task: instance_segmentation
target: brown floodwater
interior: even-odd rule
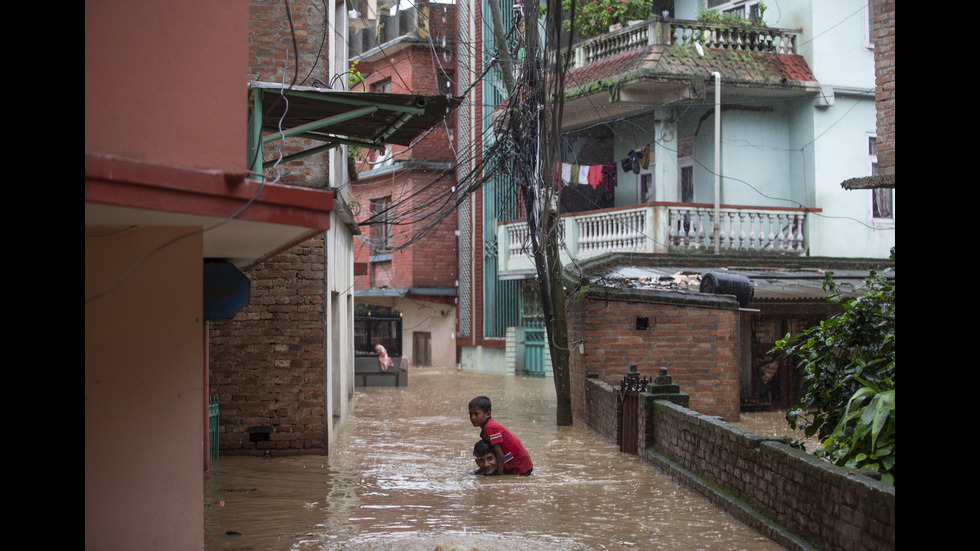
[[[432,368],[413,368],[409,386],[357,388],[353,415],[329,456],[270,457],[220,457],[205,476],[205,549],[210,550],[338,550],[478,551],[504,549],[585,550],[597,549],[776,550],[783,548],[702,498],[583,426],[557,427],[553,380]],[[471,451],[480,433],[467,419],[467,402],[478,394],[491,397],[494,417],[522,440],[534,463],[533,477],[486,477],[467,474],[475,465]]]
[[[732,424],[738,427],[752,432],[760,436],[788,438],[793,441],[798,441],[803,444],[806,451],[812,453],[819,447],[820,442],[817,436],[807,437],[803,430],[795,430],[791,428],[785,416],[786,410],[776,410],[761,412],[741,412],[739,421]]]

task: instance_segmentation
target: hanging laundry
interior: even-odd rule
[[[571,184],[571,179],[572,165],[569,163],[561,163],[561,177],[562,181],[566,184]]]
[[[630,150],[626,158],[621,161],[621,165],[624,172],[629,172],[632,168],[633,161],[635,154],[634,150]]]
[[[646,146],[642,151],[640,157],[640,166],[644,169],[649,169],[651,164],[652,159],[653,155],[651,146]]]
[[[598,189],[603,182],[603,165],[589,165],[588,176],[588,184],[592,186],[594,189]],[[612,166],[615,168],[615,165]]]
[[[607,198],[612,198],[613,194],[613,190],[617,185],[617,176],[618,172],[616,164],[613,163],[600,166],[602,183]]]

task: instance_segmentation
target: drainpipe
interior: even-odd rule
[[[715,136],[714,153],[714,215],[715,225],[714,230],[715,254],[720,254],[720,232],[721,226],[720,211],[721,171],[720,159],[721,143],[721,121],[720,104],[721,90],[720,73],[716,71],[712,73],[715,83],[714,138]]]

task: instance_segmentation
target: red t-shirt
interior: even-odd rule
[[[490,441],[491,445],[500,444],[504,457],[504,474],[526,474],[533,466],[530,456],[518,438],[509,430],[491,418],[487,420],[481,431],[481,437]]]

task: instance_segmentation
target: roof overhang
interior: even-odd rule
[[[121,158],[87,153],[85,160],[85,226],[93,227],[183,226],[203,229],[203,259],[230,262],[243,269],[329,229],[334,202],[333,192],[267,183],[246,179],[243,174],[230,174],[218,171],[158,165]]]
[[[383,297],[404,298],[407,296],[416,295],[421,296],[454,297],[458,295],[456,288],[410,288],[396,289],[387,288],[383,289],[378,289],[356,290],[354,293],[355,298],[368,297]]]
[[[86,152],[85,167],[85,225],[89,227],[185,226],[203,229],[204,259],[230,262],[244,269],[329,229],[335,205],[333,191],[285,185],[246,178],[246,174],[149,163],[125,158]],[[440,121],[463,100],[457,97],[359,93],[251,82],[248,158],[253,159],[258,145],[292,136],[320,141],[324,143],[283,159],[287,161],[346,144],[383,150],[385,143],[408,145]],[[338,217],[350,226],[354,222],[348,212],[340,208]],[[261,175],[262,159],[255,159],[253,172]]]
[[[895,174],[888,175],[880,175],[847,179],[841,183],[841,187],[846,190],[869,189],[895,189]]]

